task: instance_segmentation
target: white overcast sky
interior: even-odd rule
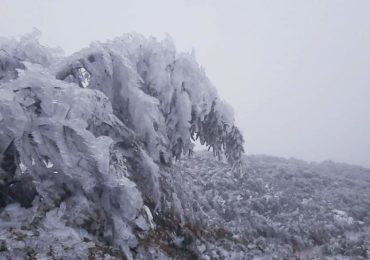
[[[123,0],[119,1],[97,0],[0,0],[0,36],[16,36],[29,32],[36,26],[42,33],[42,43],[52,46],[61,46],[66,52],[70,53],[88,45],[93,40],[104,40],[129,32],[137,32],[148,36],[153,35],[160,39],[167,33],[173,37],[179,51],[191,51],[194,47],[197,58],[218,90],[221,96],[234,107],[237,122],[245,136],[247,153],[265,154],[319,161],[328,159],[362,165],[370,167],[370,0],[256,0],[252,1],[242,0]]]

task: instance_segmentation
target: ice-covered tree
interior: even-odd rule
[[[12,202],[17,202],[26,207],[32,207],[41,215],[55,208],[61,208],[64,223],[74,227],[88,226],[88,232],[99,235],[130,257],[130,248],[138,244],[134,229],[147,230],[153,227],[150,210],[143,202],[149,203],[152,210],[160,208],[164,200],[160,181],[162,168],[170,166],[173,158],[179,159],[182,154],[192,153],[194,139],[198,138],[218,155],[225,154],[232,166],[240,166],[243,149],[243,137],[235,125],[231,109],[218,97],[215,89],[191,54],[177,53],[171,40],[158,41],[153,38],[145,38],[139,35],[127,35],[105,43],[98,42],[68,57],[64,57],[58,50],[47,48],[38,43],[38,32],[19,39],[0,39],[0,50],[0,206],[3,207]],[[91,216],[99,220],[99,224],[91,225]],[[69,214],[63,215],[63,211],[72,210]]]
[[[105,93],[112,102],[115,115],[126,125],[137,133],[154,159],[167,162],[173,157],[179,158],[181,154],[191,152],[193,148],[192,138],[200,138],[201,142],[212,148],[216,154],[224,153],[232,164],[238,163],[243,149],[243,138],[239,131],[234,125],[233,112],[223,101],[218,98],[216,90],[191,54],[177,53],[173,44],[169,39],[159,42],[153,38],[147,39],[138,35],[127,35],[104,44],[100,43],[94,43],[88,48],[77,53],[66,59],[57,74],[57,78],[78,83],[82,87],[97,89]]]

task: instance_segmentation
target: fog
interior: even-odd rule
[[[309,160],[332,160],[370,166],[370,1],[343,1],[337,0],[315,1],[265,1],[169,0],[145,1],[139,0],[131,1],[53,0],[35,1],[0,0],[0,36],[16,36],[29,32],[36,26],[42,33],[42,43],[52,46],[61,46],[67,54],[86,46],[93,40],[105,40],[125,33],[136,32],[161,38],[168,34],[172,37],[179,51],[195,51],[196,56],[222,97],[234,107],[237,123],[242,130],[246,140],[246,152],[298,158]]]

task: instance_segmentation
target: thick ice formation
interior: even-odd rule
[[[95,43],[65,59],[59,51],[40,46],[37,32],[17,40],[1,39],[0,46],[0,206],[0,239],[10,251],[0,251],[0,256],[24,257],[26,253],[35,254],[40,253],[37,257],[72,255],[77,250],[80,257],[118,255],[128,258],[160,253],[155,253],[138,243],[138,239],[144,239],[156,225],[152,217],[173,208],[182,224],[184,219],[183,210],[175,193],[167,192],[171,185],[165,178],[173,159],[192,152],[194,138],[198,138],[219,156],[224,153],[233,166],[240,167],[244,140],[235,125],[231,109],[217,97],[216,91],[192,55],[177,53],[171,41],[167,39],[161,42],[136,35],[127,35],[106,43]],[[14,237],[14,232],[22,233],[24,237],[21,244]],[[35,233],[41,244],[35,244]]]

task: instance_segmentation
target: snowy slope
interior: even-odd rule
[[[316,164],[270,157],[252,156],[243,159],[244,139],[234,122],[232,110],[218,95],[216,90],[191,53],[178,53],[170,39],[160,41],[138,35],[125,35],[104,43],[97,42],[67,58],[56,50],[40,45],[38,32],[18,39],[0,39],[0,259],[291,259],[322,259],[324,255],[331,258],[364,259],[369,258],[369,170],[353,166],[328,162]],[[183,156],[192,154],[195,138],[212,150],[215,157],[208,153],[198,153],[188,160]],[[216,161],[224,156],[228,164]]]
[[[241,175],[231,173],[228,165],[213,159],[210,153],[202,152],[190,160],[183,160],[177,167],[184,179],[181,197],[186,201],[191,197],[194,201],[187,204],[197,203],[198,210],[202,213],[201,225],[204,233],[206,250],[201,254],[228,259],[233,257],[237,259],[271,259],[326,259],[370,259],[370,170],[355,166],[330,162],[310,163],[293,159],[286,159],[264,156],[246,156],[245,161],[246,171]]]
[[[178,162],[171,168],[162,171],[161,186],[165,199],[159,211],[153,213],[151,222],[155,228],[149,231],[137,229],[135,233],[139,242],[131,250],[134,258],[139,259],[318,259],[370,259],[370,170],[359,167],[329,162],[317,163],[309,163],[297,160],[263,156],[247,156],[244,161],[246,170],[241,174],[233,173],[228,164],[219,161],[208,152],[198,152],[190,159],[184,159]],[[1,257],[9,256],[13,259],[21,259],[27,255],[36,259],[123,259],[119,249],[111,246],[96,238],[100,235],[89,233],[89,227],[79,228],[69,226],[68,219],[71,215],[63,202],[59,207],[49,211],[43,216],[37,216],[35,208],[25,209],[16,204],[10,204],[0,214],[0,223]],[[92,212],[74,212],[72,216],[81,218],[95,218]]]

